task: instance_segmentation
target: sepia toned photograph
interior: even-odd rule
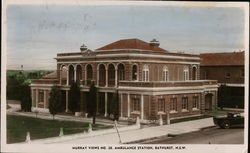
[[[190,152],[206,151],[211,152],[247,152],[248,146],[248,103],[249,13],[248,3],[240,2],[199,2],[101,1],[79,1],[69,2],[60,0],[54,1],[11,1],[3,2],[2,36],[1,93],[1,146],[1,152],[41,152],[39,148],[43,148],[42,152],[54,149],[61,152],[109,152],[132,152],[138,150],[142,152],[173,152],[177,151]]]

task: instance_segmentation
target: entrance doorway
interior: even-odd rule
[[[205,97],[205,111],[211,111],[212,109],[212,99],[213,95],[211,94],[206,94]]]

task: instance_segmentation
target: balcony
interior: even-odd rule
[[[164,82],[162,81],[152,82],[134,81],[119,81],[119,86],[130,87],[148,87],[152,88],[159,87],[180,87],[191,86],[195,86],[212,85],[216,85],[217,83],[217,81],[215,80],[191,80],[187,81],[174,81]]]

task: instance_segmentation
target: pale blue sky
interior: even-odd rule
[[[160,41],[160,47],[173,52],[181,51],[197,54],[207,52],[232,52],[240,49],[244,49],[244,11],[239,8],[188,8],[173,6],[96,6],[36,5],[9,5],[7,9],[7,69],[20,69],[20,65],[24,65],[24,69],[56,69],[56,62],[54,58],[58,52],[75,52],[80,51],[79,48],[83,43],[93,50],[118,40],[130,38],[138,38],[147,42],[155,38]]]

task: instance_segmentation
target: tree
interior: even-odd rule
[[[49,109],[50,113],[53,115],[53,119],[54,121],[54,117],[61,109],[61,99],[62,97],[60,89],[58,86],[54,85],[51,89],[49,101]]]
[[[79,109],[78,105],[80,102],[80,86],[78,80],[77,82],[73,82],[71,85],[69,92],[69,110],[73,113],[74,113]]]
[[[88,113],[91,114],[89,115],[93,117],[93,124],[95,124],[96,115],[97,99],[97,88],[96,88],[94,83],[92,82],[89,90],[89,94],[88,107]]]
[[[114,118],[114,120],[117,120],[118,122],[119,118],[119,94],[117,89],[115,94],[114,92],[114,94],[111,101],[111,107],[110,105],[111,109],[111,114],[113,114]]]
[[[20,97],[21,103],[21,109],[26,112],[31,112],[31,104],[32,106],[31,102],[32,104],[31,95],[31,89],[29,85],[30,84],[25,83],[21,85],[20,88],[20,92],[22,96]]]

